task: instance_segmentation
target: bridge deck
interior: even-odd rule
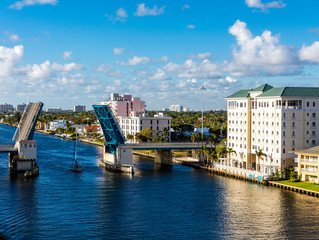
[[[0,153],[7,153],[14,152],[18,152],[18,149],[16,148],[12,145],[0,145]]]
[[[123,148],[131,149],[136,150],[185,150],[198,149],[202,149],[202,144],[200,143],[127,143],[125,144],[121,144],[120,147]],[[211,145],[205,147],[208,149],[212,148]]]

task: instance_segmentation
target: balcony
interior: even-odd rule
[[[318,164],[318,160],[314,159],[301,159],[301,163],[317,164]]]
[[[313,169],[301,168],[301,172],[307,173],[318,174],[318,169]]]

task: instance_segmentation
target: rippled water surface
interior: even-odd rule
[[[173,239],[231,239],[319,239],[319,202],[317,198],[277,189],[244,182],[210,174],[184,166],[174,165],[172,170],[157,169],[151,160],[136,158],[134,164],[137,172],[134,176],[122,175],[108,172],[98,166],[98,160],[102,153],[100,147],[78,143],[79,160],[84,168],[83,173],[79,174],[68,171],[73,155],[73,142],[59,139],[53,136],[47,136],[35,133],[34,139],[38,142],[38,164],[40,168],[40,176],[31,180],[26,180],[22,177],[11,178],[8,173],[8,154],[0,154],[0,233],[13,239]],[[0,124],[0,144],[11,144],[14,128]]]

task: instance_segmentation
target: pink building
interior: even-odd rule
[[[105,102],[101,102],[101,104],[105,104],[109,105],[113,112],[115,116],[127,117],[132,116],[140,116],[144,114],[145,114],[145,102],[140,100],[140,98],[132,97],[132,95],[120,95],[117,93],[112,93],[111,96],[110,100]]]

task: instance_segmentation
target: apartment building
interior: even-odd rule
[[[253,89],[249,89],[241,90],[227,97],[228,130],[227,133],[227,146],[234,150],[227,162],[229,166],[255,170],[268,175],[294,165],[294,149],[303,149],[311,147],[319,143],[319,88],[285,87],[275,88],[267,84],[265,84]],[[257,152],[261,149],[265,155],[258,156]]]
[[[133,95],[120,95],[117,93],[112,93],[110,98],[109,100],[105,102],[101,102],[101,104],[104,104],[109,106],[115,116],[118,116],[127,117],[132,115],[130,114],[134,112],[135,115],[140,115],[145,113],[145,102],[140,100],[140,98],[134,97],[131,96]]]
[[[170,132],[171,124],[171,117],[167,117],[164,113],[160,113],[152,117],[143,116],[137,117],[118,117],[118,121],[123,134],[126,139],[128,134],[135,136],[135,134],[140,132],[141,130],[149,128],[154,130],[153,135],[154,139],[159,133],[161,137],[162,136],[164,135],[163,131],[165,127],[168,131],[168,139],[167,139],[170,143],[171,135],[171,130]]]
[[[135,134],[140,132],[141,130],[149,128],[154,130],[153,135],[154,139],[158,134],[163,135],[163,129],[166,127],[169,132],[168,141],[170,141],[171,137],[171,132],[170,134],[171,126],[171,117],[167,117],[165,113],[160,113],[152,117],[146,116],[145,106],[146,108],[145,102],[140,99],[141,98],[132,97],[132,95],[120,95],[117,93],[112,93],[110,98],[107,102],[102,102],[99,104],[106,104],[109,106],[117,120],[124,136],[126,139],[128,134],[135,136]]]
[[[75,105],[73,109],[74,112],[85,112],[86,110],[86,106],[84,105]]]
[[[314,147],[302,150],[296,150],[295,153],[299,156],[295,159],[298,164],[297,170],[301,181],[305,181],[319,183],[319,178],[318,180],[319,174],[319,167],[318,169],[319,163],[319,146]]]

